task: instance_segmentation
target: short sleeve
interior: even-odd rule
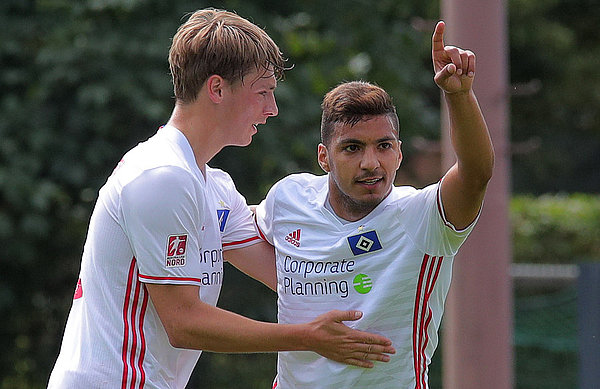
[[[228,187],[228,194],[230,210],[218,210],[219,223],[222,228],[222,240],[223,250],[227,250],[241,248],[258,243],[261,241],[258,235],[254,224],[252,212],[247,205],[246,199],[236,189],[232,181]]]
[[[195,183],[195,179],[186,171],[180,168],[170,166],[152,169],[144,172],[124,187],[121,194],[121,212],[124,228],[129,240],[139,267],[140,275],[144,275],[144,281],[163,283],[186,284],[199,284],[198,280],[191,277],[198,273],[199,253],[202,246],[201,225],[204,198],[199,191],[200,187]]]
[[[417,190],[407,198],[399,215],[413,241],[425,252],[435,255],[455,255],[474,227],[476,223],[477,219],[469,226],[462,230],[457,230],[451,223],[446,220],[442,204],[441,197],[440,183],[436,183],[421,190]]]
[[[256,224],[260,237],[274,246],[273,235],[273,231],[274,207],[278,184],[277,182],[269,191],[264,199],[257,207],[255,213],[255,218]]]

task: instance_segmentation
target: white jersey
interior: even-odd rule
[[[226,173],[206,166],[206,178],[197,166],[192,149],[184,135],[175,128],[167,126],[126,154],[101,190],[91,218],[81,264],[80,277],[67,323],[60,352],[49,382],[49,388],[71,389],[92,388],[185,388],[201,351],[178,349],[172,347],[146,289],[144,283],[195,285],[200,286],[200,299],[209,304],[216,305],[223,279],[223,250],[243,247],[260,241],[244,198],[237,192],[231,179]]]
[[[367,216],[356,222],[343,221],[331,211],[327,202],[328,176],[316,176],[309,174],[296,174],[283,179],[274,186],[256,210],[257,222],[263,238],[275,246],[277,259],[278,291],[278,319],[280,323],[298,323],[307,322],[332,309],[361,311],[365,314],[359,321],[346,323],[351,327],[385,336],[391,339],[397,352],[388,363],[377,363],[373,369],[358,368],[329,360],[313,352],[280,352],[278,359],[278,389],[299,388],[428,388],[428,365],[438,342],[438,330],[450,281],[453,257],[473,227],[458,232],[445,219],[441,205],[439,183],[420,190],[410,187],[394,187],[390,194]]]

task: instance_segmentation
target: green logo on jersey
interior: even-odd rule
[[[372,288],[372,282],[371,278],[367,275],[363,274],[359,274],[354,277],[353,281],[353,285],[356,291],[361,294],[365,294],[369,293]]]

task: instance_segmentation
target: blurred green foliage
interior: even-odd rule
[[[514,262],[529,263],[552,263],[569,264],[586,261],[600,261],[600,196],[588,194],[563,194],[551,195],[537,196],[515,196],[511,202],[511,215],[513,231]]]
[[[250,147],[225,149],[211,163],[231,173],[240,191],[256,204],[275,180],[293,171],[319,171],[315,158],[322,94],[342,80],[365,79],[385,87],[394,98],[401,121],[405,159],[413,153],[410,139],[418,136],[436,140],[439,137],[439,92],[433,83],[430,64],[430,31],[439,15],[439,1],[397,0],[308,1],[242,0],[213,1],[172,0],[4,0],[0,2],[0,389],[44,387],[56,356],[79,269],[79,262],[88,221],[99,188],[126,150],[153,134],[167,120],[172,107],[172,92],[166,59],[171,38],[187,12],[209,6],[233,10],[264,27],[295,67],[277,89],[280,115],[261,127]],[[600,176],[597,174],[600,128],[598,123],[600,89],[596,60],[599,57],[600,39],[594,28],[600,23],[594,0],[510,0],[511,81],[529,88],[516,87],[512,96],[513,140],[533,147],[513,158],[515,192],[600,191]],[[519,261],[598,256],[597,240],[593,243],[592,231],[599,231],[593,222],[580,222],[597,229],[577,230],[578,219],[599,210],[592,199],[582,205],[591,209],[573,214],[546,227],[546,215],[515,219],[517,230],[515,255]],[[273,378],[275,355],[206,355],[201,358],[193,386],[210,376],[208,387],[264,387]],[[262,320],[275,320],[275,295],[230,268],[220,304],[229,309]],[[533,204],[518,213],[526,216]]]
[[[597,27],[600,23],[600,6],[597,0],[510,0],[509,24],[510,44],[510,67],[512,87],[511,102],[511,137],[513,141],[513,180],[515,192],[538,194],[562,192],[600,192],[600,109],[600,73],[597,68],[597,60],[600,56],[600,36],[597,32]]]

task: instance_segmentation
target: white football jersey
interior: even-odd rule
[[[200,351],[173,348],[146,290],[144,283],[200,285],[200,299],[215,306],[223,280],[223,250],[247,246],[259,241],[246,201],[236,190],[231,178],[225,172],[206,166],[206,178],[197,166],[192,149],[184,135],[172,126],[162,128],[152,137],[127,153],[100,191],[91,219],[83,254],[79,279],[64,335],[60,353],[49,381],[49,388],[184,388],[200,355]]]
[[[335,216],[327,202],[328,176],[316,176],[304,173],[288,176],[274,185],[256,211],[256,220],[263,238],[275,246],[277,259],[278,289],[278,319],[280,323],[298,323],[307,322],[332,309],[361,311],[365,314],[359,321],[346,323],[351,327],[385,336],[391,339],[397,352],[388,363],[376,363],[373,369],[358,368],[329,360],[313,352],[280,352],[278,359],[278,389],[301,388],[428,388],[428,365],[438,342],[438,331],[450,282],[453,257],[474,226],[458,232],[446,221],[441,204],[439,183],[420,190],[410,187],[394,187],[389,195],[367,216],[357,222],[347,222]]]

